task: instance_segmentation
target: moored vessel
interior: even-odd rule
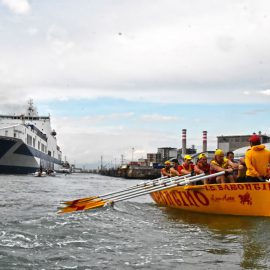
[[[62,153],[59,146],[57,145],[56,132],[51,127],[50,116],[39,116],[37,110],[33,105],[33,101],[30,99],[25,113],[20,115],[0,115],[0,173],[5,174],[22,174],[35,173],[38,169],[47,170],[54,170],[61,167],[62,163]]]

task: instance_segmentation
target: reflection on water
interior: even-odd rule
[[[166,212],[168,216],[168,219],[173,220],[180,220],[186,223],[191,224],[195,224],[202,227],[206,227],[212,231],[222,234],[227,234],[236,231],[251,230],[258,221],[258,218],[248,217],[230,216],[222,215],[202,214],[198,213],[179,210],[178,209],[164,208],[164,212]]]
[[[269,237],[270,219],[262,217],[246,217],[222,215],[203,214],[162,207],[162,209],[167,216],[168,220],[176,222],[183,222],[189,225],[195,225],[199,227],[203,230],[207,229],[212,233],[211,238],[215,238],[220,241],[233,242],[236,240],[241,243],[242,247],[239,251],[242,259],[240,265],[243,269],[268,269],[269,255],[268,256],[269,248],[266,243],[269,243]],[[229,251],[222,248],[208,249],[207,252],[215,254],[225,254]],[[263,233],[267,231],[267,234]]]
[[[243,252],[241,266],[245,269],[267,269],[268,267],[264,265],[266,264],[261,264],[261,261],[266,261],[268,256],[266,249],[263,242],[258,242],[252,237],[248,235],[244,235],[243,238]]]

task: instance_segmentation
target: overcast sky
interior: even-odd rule
[[[249,134],[260,131],[269,135],[270,67],[270,1],[160,0],[115,0],[111,1],[97,0],[0,0],[0,113],[21,112],[28,99],[32,98],[41,115],[51,113],[52,125],[57,131],[59,144],[65,156],[73,163],[83,164],[99,162],[101,154],[106,162],[119,161],[122,153],[129,160],[134,147],[134,158],[146,157],[146,152],[156,152],[158,147],[181,147],[181,129],[187,128],[187,146],[195,145],[200,151],[202,142],[202,130],[208,130],[208,144],[212,151],[216,146],[216,136],[223,135]]]

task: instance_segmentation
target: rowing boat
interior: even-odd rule
[[[208,214],[220,214],[246,216],[270,216],[270,182],[236,183],[198,185],[194,185],[205,179],[222,175],[226,172],[222,171],[211,175],[206,175],[202,174],[193,176],[192,175],[180,176],[169,178],[161,178],[150,181],[144,182],[128,188],[121,189],[117,191],[101,195],[87,197],[70,201],[62,202],[66,205],[60,209],[58,213],[70,213],[70,212],[87,210],[99,208],[108,205],[113,205],[118,202],[149,194],[158,205],[173,208]]]
[[[270,182],[257,182],[255,183],[237,183],[215,184],[200,185],[178,186],[163,190],[153,192],[150,194],[152,198],[158,205],[167,207],[196,212],[214,214],[238,215],[243,216],[270,216]]]

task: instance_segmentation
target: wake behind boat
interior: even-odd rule
[[[56,132],[51,127],[50,116],[39,116],[37,110],[33,105],[33,101],[30,99],[25,114],[17,115],[0,115],[0,173],[5,174],[26,174],[35,172],[41,168],[44,170],[56,170],[62,167],[62,153],[59,146],[57,145]]]

